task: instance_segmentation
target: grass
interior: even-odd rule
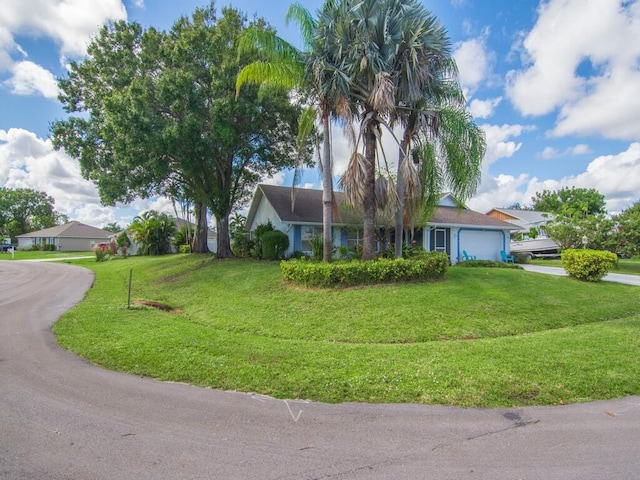
[[[207,256],[177,255],[153,258],[137,258],[100,263],[86,259],[78,262],[96,271],[96,282],[84,301],[53,327],[61,345],[104,367],[165,380],[180,381],[208,387],[261,393],[280,398],[298,398],[329,402],[409,402],[468,406],[501,406],[566,403],[617,397],[640,393],[640,288],[604,282],[595,284],[511,269],[450,268],[445,281],[427,284],[392,285],[336,290],[306,290],[283,285],[277,263],[245,261],[212,261]],[[159,302],[176,309],[176,314],[142,307],[126,309],[128,269],[133,268],[133,295],[136,299]]]
[[[62,259],[70,257],[85,256],[95,259],[93,252],[88,252],[84,251],[80,252],[44,251],[29,251],[15,250],[13,258],[10,252],[0,252],[0,260],[22,260],[45,259]]]
[[[640,275],[640,259],[635,258],[633,259],[619,259],[617,267],[611,270],[610,273],[615,273],[635,275]],[[534,265],[549,266],[562,268],[561,261],[560,259],[535,259],[529,262]]]

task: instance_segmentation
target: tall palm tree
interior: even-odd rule
[[[412,111],[424,100],[426,93],[443,72],[451,56],[451,45],[444,29],[433,15],[416,0],[354,0],[348,2],[351,6],[349,11],[350,21],[343,31],[344,40],[336,64],[343,68],[345,76],[350,79],[350,98],[357,106],[361,123],[360,138],[364,146],[363,153],[354,152],[342,182],[345,192],[352,203],[362,203],[364,210],[363,259],[375,258],[375,210],[390,198],[395,201],[394,195],[387,197],[381,187],[376,196],[376,159],[383,127],[388,127],[394,116],[408,120]],[[410,135],[401,146],[403,152],[401,158],[407,158]],[[388,182],[378,182],[379,186],[392,185]],[[406,161],[405,169],[411,166]]]
[[[466,102],[460,86],[455,80],[457,70],[454,62],[452,58],[443,67],[441,74],[434,76],[434,81],[424,93],[423,98],[409,108],[396,110],[392,124],[399,123],[404,129],[399,151],[396,189],[398,198],[398,203],[395,214],[395,257],[402,256],[403,232],[407,227],[413,228],[420,216],[423,222],[436,206],[443,189],[449,189],[460,202],[464,203],[476,191],[481,175],[481,164],[486,147],[484,133],[474,122],[466,110]],[[415,167],[418,163],[419,172]]]
[[[305,110],[301,116],[298,140],[300,149],[304,148],[317,118],[321,126],[322,134],[322,150],[317,152],[320,158],[319,164],[322,174],[323,198],[323,261],[330,262],[332,253],[332,231],[333,185],[331,135],[330,122],[332,114],[340,110],[333,107],[340,104],[338,91],[331,81],[332,73],[324,57],[326,50],[322,49],[323,32],[326,28],[326,24],[334,20],[340,9],[338,0],[326,0],[315,17],[299,3],[292,4],[287,13],[287,21],[295,21],[299,25],[305,47],[304,51],[299,50],[272,32],[260,35],[255,31],[249,32],[243,42],[243,48],[258,46],[266,55],[266,60],[252,63],[244,68],[239,74],[236,85],[238,92],[244,83],[258,83],[265,88],[274,87],[297,90],[310,96],[313,106]],[[294,188],[299,180],[299,170],[294,171]],[[292,206],[296,198],[292,197]]]

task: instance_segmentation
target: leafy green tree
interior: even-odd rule
[[[557,216],[544,227],[550,237],[563,249],[578,248],[585,248],[584,240],[587,240],[586,246],[591,249],[598,250],[604,250],[615,251],[615,238],[614,221],[602,214],[596,215],[591,215],[584,218],[577,216],[571,216],[562,214]]]
[[[103,227],[102,229],[110,232],[115,233],[119,232],[123,230],[121,226],[116,222],[110,222],[110,223]]]
[[[538,192],[532,197],[533,207],[535,211],[549,212],[557,215],[584,218],[590,215],[606,214],[606,206],[605,197],[596,190],[592,188],[585,188],[565,187],[559,190]]]
[[[257,87],[245,88],[237,98],[235,94],[236,77],[241,68],[259,58],[256,50],[239,55],[238,46],[241,33],[250,26],[266,29],[265,21],[259,20],[249,23],[244,15],[232,8],[222,8],[222,17],[217,17],[213,2],[209,7],[196,10],[191,18],[181,17],[168,32],[160,32],[152,28],[145,30],[137,23],[117,22],[103,28],[88,48],[88,57],[80,63],[71,63],[68,77],[60,81],[61,99],[67,112],[79,115],[54,123],[52,129],[54,144],[79,160],[83,175],[97,183],[102,203],[127,202],[135,198],[180,193],[182,198],[194,201],[197,226],[194,252],[206,251],[206,213],[208,208],[216,218],[218,237],[217,256],[224,257],[232,255],[229,238],[228,219],[230,212],[248,201],[255,184],[261,179],[295,163],[298,108],[291,104],[285,92],[278,92],[258,99]]]
[[[230,225],[231,247],[235,256],[240,257],[245,257],[249,256],[252,247],[252,243],[249,238],[249,233],[246,228],[246,217],[236,212],[230,219]]]
[[[62,215],[54,210],[54,199],[43,192],[22,188],[14,189],[1,187],[0,192],[0,234],[10,238],[15,241],[15,236],[54,226],[62,222],[68,221],[66,215]]]
[[[629,257],[640,254],[640,201],[635,203],[630,207],[612,218],[616,225],[616,231],[614,235],[615,251],[624,256]]]
[[[152,210],[135,217],[129,228],[133,234],[135,241],[140,244],[139,252],[144,255],[159,255],[171,252],[171,241],[176,233],[176,229],[172,216]]]

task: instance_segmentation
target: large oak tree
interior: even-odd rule
[[[194,251],[206,251],[206,208],[216,217],[218,235],[218,257],[231,257],[228,222],[230,213],[247,201],[256,183],[261,179],[295,163],[297,122],[300,111],[282,91],[258,98],[257,87],[248,86],[236,99],[235,83],[238,71],[258,58],[258,50],[238,52],[238,43],[242,32],[248,28],[269,29],[262,20],[250,22],[236,9],[224,8],[219,18],[212,2],[209,7],[196,10],[191,18],[181,17],[167,33],[150,28],[145,31],[139,24],[119,22],[104,27],[89,46],[87,58],[79,63],[72,63],[68,77],[60,80],[61,99],[67,112],[76,115],[52,125],[54,144],[79,160],[82,174],[96,183],[103,203],[128,202],[135,198],[157,195],[174,195],[193,200],[198,226]]]

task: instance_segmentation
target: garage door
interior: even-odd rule
[[[479,231],[463,230],[459,232],[460,252],[464,250],[471,256],[476,256],[477,259],[496,260],[500,260],[500,250],[504,249],[503,241],[504,237],[502,232],[498,231]]]

